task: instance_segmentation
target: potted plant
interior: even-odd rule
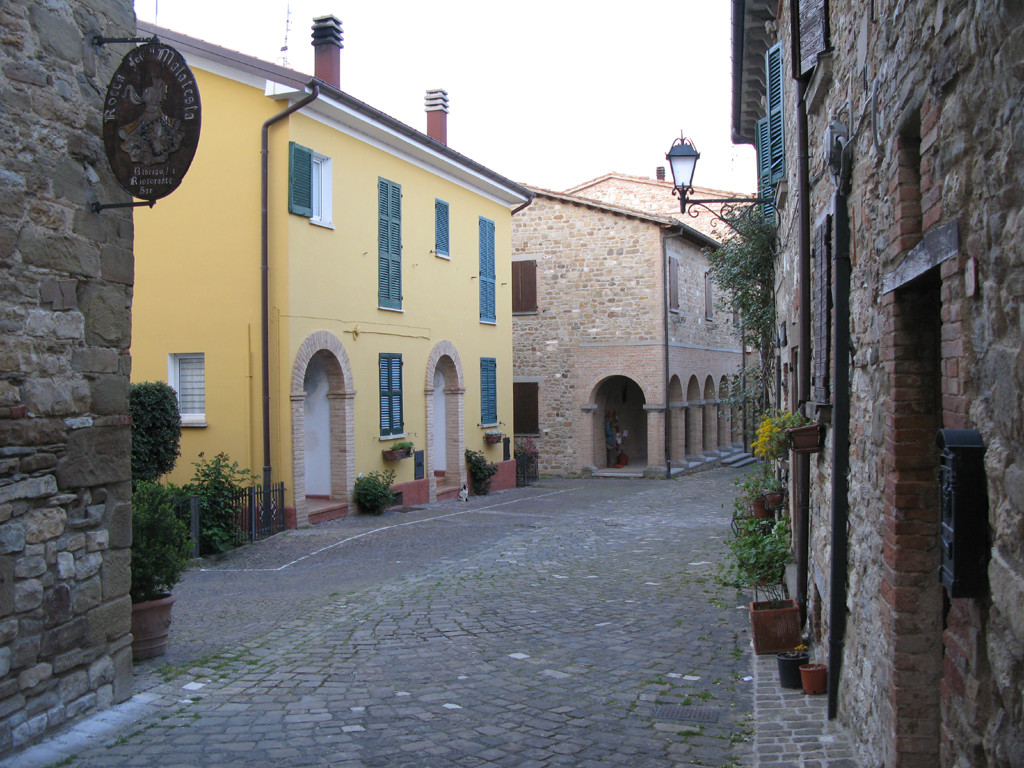
[[[499,429],[489,429],[484,432],[484,439],[486,444],[491,445],[501,442],[503,435],[502,431]]]
[[[756,438],[752,444],[752,449],[755,455],[767,461],[772,461],[783,458],[786,454],[790,447],[790,430],[808,424],[810,420],[799,412],[776,411],[763,414],[761,421],[757,429]]]
[[[824,694],[827,690],[827,666],[823,664],[813,663],[807,663],[799,667],[802,687],[805,694],[811,695]]]
[[[790,651],[781,652],[776,655],[780,684],[784,688],[798,689],[802,687],[800,667],[809,662],[809,655],[807,651],[807,646],[801,643],[797,645]]]
[[[723,580],[725,585],[741,589],[752,588],[767,598],[750,602],[750,617],[755,654],[778,653],[792,649],[800,640],[800,616],[796,601],[788,598],[784,580],[785,565],[791,560],[789,526],[785,517],[773,524],[753,518],[736,520],[737,536],[729,542],[730,558]]]
[[[391,470],[370,472],[365,475],[360,473],[355,482],[353,495],[356,502],[362,510],[370,514],[378,515],[382,513],[384,509],[395,504],[396,496],[390,488],[395,478],[395,473]]]
[[[132,513],[131,580],[130,595],[133,606],[132,610],[133,658],[137,660],[162,655],[166,650],[171,620],[171,611],[175,598],[169,593],[180,579],[189,558],[189,532],[187,526],[175,514],[176,495],[174,489],[150,482],[138,482],[132,494]]]
[[[410,441],[399,441],[391,445],[388,449],[382,449],[382,456],[385,461],[395,461],[410,457],[413,452],[414,444]]]
[[[764,481],[762,485],[762,493],[767,507],[772,508],[777,508],[781,506],[784,500],[785,489],[781,481],[773,475],[769,475]]]

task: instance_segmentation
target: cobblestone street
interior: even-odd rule
[[[136,665],[136,706],[144,702],[133,722],[69,746],[65,753],[27,752],[17,765],[132,766],[335,766],[352,768],[458,766],[755,766],[755,679],[745,611],[737,594],[718,585],[714,577],[725,550],[734,470],[719,469],[674,481],[547,480],[523,489],[372,517],[359,516],[275,537],[189,572],[178,588],[169,654]],[[855,766],[847,747],[830,754],[811,737],[805,764],[798,748],[785,746],[785,726],[777,722],[766,743],[776,764]],[[803,728],[815,725],[800,693],[801,718]],[[782,700],[776,695],[759,702],[767,714]]]

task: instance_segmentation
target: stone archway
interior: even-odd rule
[[[718,403],[715,405],[718,413],[718,445],[720,449],[725,448],[731,448],[732,439],[731,435],[732,431],[731,422],[731,410],[728,403],[728,384],[725,376],[720,381],[718,392]]]
[[[464,396],[465,392],[463,370],[460,357],[454,345],[448,341],[440,341],[433,348],[427,362],[425,374],[426,422],[426,453],[425,470],[428,481],[429,501],[437,501],[437,493],[452,489],[457,491],[467,480],[464,457],[465,441]]]
[[[685,406],[681,380],[676,374],[670,378],[668,404],[669,402],[668,418],[669,440],[671,462],[675,466],[684,466],[686,462],[686,439]]]
[[[640,383],[626,376],[614,375],[604,379],[595,388],[591,401],[597,405],[593,413],[592,465],[601,470],[609,467],[605,435],[606,415],[611,412],[617,424],[622,440],[616,453],[625,453],[629,459],[628,466],[641,469],[648,465],[648,453],[649,413],[644,407],[651,399]]]
[[[686,445],[685,452],[687,457],[698,461],[703,454],[704,446],[702,435],[703,431],[702,402],[701,389],[696,376],[691,376],[687,384],[686,430]]]
[[[713,454],[718,446],[718,435],[716,391],[713,379],[710,375],[706,378],[704,390],[703,421],[703,441],[705,454]]]
[[[315,509],[311,522],[310,493],[316,497],[316,507],[335,509],[339,514],[347,507],[354,482],[354,402],[353,375],[348,357],[340,340],[328,331],[316,331],[306,338],[300,346],[293,364],[291,382],[293,489],[297,526],[319,521]],[[307,458],[307,440],[316,442]],[[307,489],[307,472],[311,472],[312,490]]]

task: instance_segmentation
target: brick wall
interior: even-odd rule
[[[45,3],[6,3],[0,13],[4,31],[0,56],[0,224],[3,336],[0,346],[0,755],[28,744],[72,720],[127,698],[131,692],[129,565],[131,530],[127,401],[134,232],[130,212],[90,212],[89,202],[125,200],[107,168],[101,140],[101,95],[126,49],[90,45],[92,33],[127,36],[135,29],[129,0]]]

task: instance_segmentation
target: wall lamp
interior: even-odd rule
[[[700,156],[693,143],[689,138],[677,138],[666,155],[673,177],[674,193],[680,197],[680,212],[695,218],[699,215],[693,206],[701,207],[717,219],[736,229],[730,219],[744,215],[748,210],[744,206],[758,205],[772,202],[770,198],[756,197],[751,198],[741,197],[727,197],[707,199],[691,199],[687,197],[693,190],[693,179],[696,163]],[[687,211],[688,204],[692,209]],[[708,207],[715,204],[716,208]]]

